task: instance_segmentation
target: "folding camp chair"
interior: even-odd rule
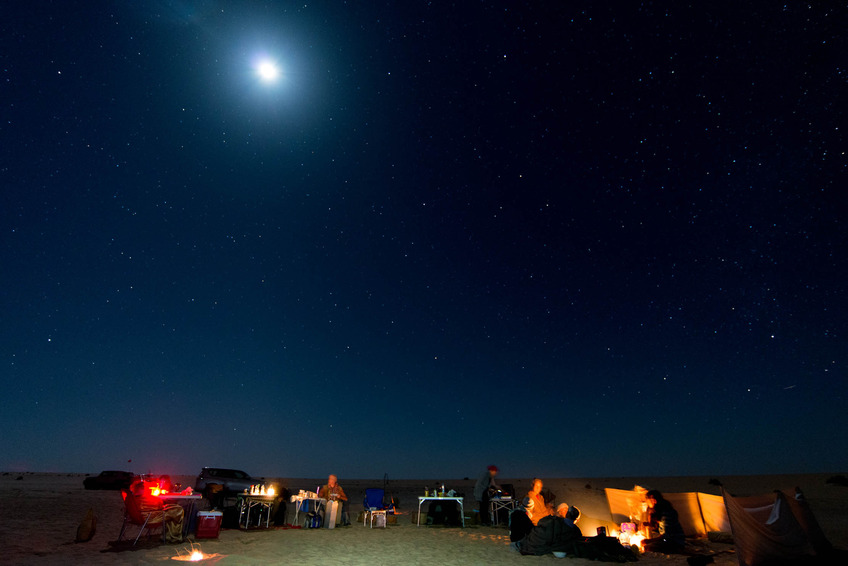
[[[134,547],[146,529],[149,539],[154,529],[158,528],[162,529],[162,541],[165,542],[166,535],[165,528],[165,522],[166,512],[180,516],[180,532],[181,528],[183,511],[179,505],[164,505],[157,500],[158,505],[154,507],[143,505],[138,497],[130,490],[121,490],[125,505],[125,512],[122,527],[117,541],[122,541],[128,525],[132,524],[138,526],[139,530],[133,542]]]
[[[368,488],[363,503],[365,511],[364,515],[363,524],[365,527],[370,516],[370,525],[372,529],[374,525],[374,517],[383,516],[382,522],[384,527],[386,524],[386,517],[387,507],[384,502],[385,490],[381,488]],[[379,526],[380,520],[377,521]]]
[[[155,528],[162,528],[162,539],[164,543],[164,508],[154,510],[142,511],[137,498],[130,490],[123,490],[121,491],[125,506],[125,512],[121,529],[119,534],[118,541],[122,541],[127,527],[130,524],[138,526],[139,530],[133,544],[134,547],[141,535],[146,530],[149,538]]]

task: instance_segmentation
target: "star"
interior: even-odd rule
[[[277,65],[272,60],[262,60],[257,66],[257,72],[262,81],[268,83],[274,82],[280,77],[280,71]]]

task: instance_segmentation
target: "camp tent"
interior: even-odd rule
[[[799,488],[793,491],[776,491],[771,494],[749,497],[734,497],[723,491],[723,496],[730,521],[738,559],[740,566],[762,566],[778,564],[798,564],[808,557],[829,555],[832,549]]]
[[[681,493],[664,493],[663,495],[673,506],[678,513],[680,521],[686,536],[706,536],[708,532],[717,531],[730,532],[730,525],[722,497],[698,492],[685,492]],[[643,520],[644,509],[640,494],[635,491],[606,488],[605,490],[613,522],[618,524],[626,522]]]

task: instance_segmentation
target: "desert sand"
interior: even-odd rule
[[[272,564],[335,565],[430,564],[463,565],[531,564],[557,562],[576,565],[599,563],[580,559],[522,556],[510,549],[507,527],[468,525],[464,528],[415,526],[417,499],[425,485],[436,485],[436,479],[390,481],[389,490],[399,499],[401,515],[386,529],[372,529],[357,523],[348,528],[316,529],[222,530],[219,538],[200,541],[201,550],[209,556],[203,563],[235,565]],[[173,558],[190,547],[189,542],[176,544],[143,541],[134,550],[115,543],[122,524],[123,506],[119,491],[87,491],[82,487],[85,474],[9,473],[0,473],[0,564],[26,565],[81,564],[95,565],[177,564]],[[801,486],[827,536],[838,549],[848,548],[848,488],[826,483],[827,479],[839,473],[822,474],[721,477],[724,486],[735,495],[750,495]],[[610,515],[603,488],[631,489],[635,483],[668,492],[695,491],[719,494],[709,477],[681,477],[677,478],[588,478],[544,479],[545,485],[557,495],[557,501],[579,506],[584,514],[580,524],[584,534],[594,534],[595,526],[609,523]],[[382,487],[382,480],[343,480],[339,481],[350,496],[352,519],[358,515],[366,487]],[[737,564],[732,545],[702,541],[694,541],[694,549],[713,554],[716,565]],[[74,543],[77,527],[90,507],[98,518],[96,535],[88,542]],[[465,494],[465,515],[474,520],[476,506],[472,496],[473,480],[442,481],[449,487]],[[639,564],[676,566],[686,564],[686,557],[647,553],[641,555]],[[300,489],[314,490],[320,479],[265,479],[296,491]],[[520,494],[530,488],[530,479],[498,479],[503,483],[513,483]],[[174,476],[172,480],[193,486],[194,476]]]

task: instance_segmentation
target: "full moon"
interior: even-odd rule
[[[267,60],[259,63],[257,71],[261,79],[265,82],[272,82],[276,81],[280,74],[280,70],[274,62]]]

